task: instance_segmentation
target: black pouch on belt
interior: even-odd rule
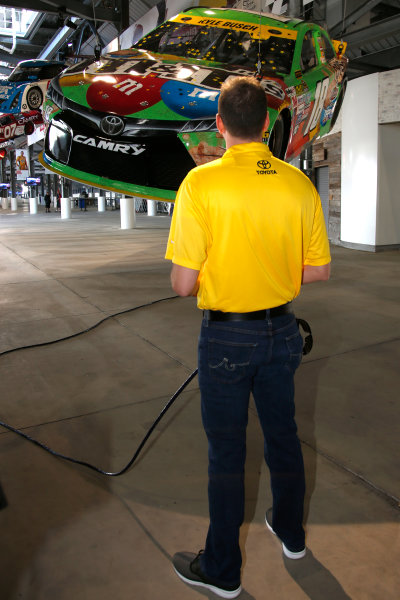
[[[296,318],[297,323],[300,329],[300,326],[306,334],[304,341],[303,348],[303,352],[302,350],[303,355],[307,355],[311,351],[313,344],[313,338],[311,328],[308,322],[302,319],[298,318]]]

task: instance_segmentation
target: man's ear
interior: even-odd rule
[[[269,114],[267,111],[267,115],[265,120],[263,132],[266,131],[267,131],[269,124],[270,120],[269,119]]]
[[[219,113],[217,113],[216,118],[216,124],[219,132],[222,136],[226,131],[226,129],[223,122],[221,117]]]

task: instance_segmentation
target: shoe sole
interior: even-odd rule
[[[293,552],[289,550],[281,540],[280,539],[281,542],[284,555],[288,558],[295,560],[303,558],[306,554],[306,548],[305,548],[301,551],[297,552]],[[265,516],[265,521],[266,525],[270,532],[274,535],[279,539],[277,535],[268,522],[267,518]]]
[[[179,578],[186,583],[193,586],[203,587],[209,590],[220,597],[229,599],[232,598],[236,598],[240,594],[242,590],[241,585],[235,590],[232,591],[224,590],[215,586],[199,581],[190,580],[177,571],[174,565],[173,567]]]

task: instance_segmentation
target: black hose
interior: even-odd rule
[[[28,349],[37,347],[46,346],[77,337],[90,331],[96,328],[103,323],[109,319],[143,308],[165,301],[175,299],[180,296],[172,296],[170,297],[164,298],[152,301],[148,303],[131,308],[109,315],[86,329],[62,338],[58,338],[47,342],[38,343],[30,345],[13,348],[5,351],[0,352],[0,357],[20,350]]]
[[[107,476],[119,476],[125,473],[135,462],[152,432],[174,402],[196,375],[199,369],[195,369],[169,400],[147,432],[130,461],[120,471],[114,472],[107,472],[85,461],[78,460],[55,451],[41,442],[35,439],[18,429],[0,420],[0,425],[10,431],[22,437],[58,458],[81,465],[101,474]],[[173,296],[156,300],[143,305],[121,311],[108,316],[86,329],[71,335],[46,342],[19,347],[0,352],[0,357],[16,351],[37,347],[49,345],[70,339],[91,331],[107,320],[123,314],[156,304],[160,302],[177,298],[179,296]]]
[[[134,463],[138,457],[146,442],[157,425],[165,414],[185,388],[197,374],[198,370],[196,368],[169,400],[147,432],[142,441],[139,445],[133,456],[126,466],[119,471],[115,472],[107,472],[87,462],[75,459],[59,453],[42,443],[21,431],[4,422],[0,421],[0,426],[1,426],[21,436],[25,439],[40,447],[51,454],[61,459],[81,465],[101,474],[107,476],[119,476],[125,473]]]
[[[185,388],[194,378],[198,372],[198,368],[189,375],[185,381],[169,400],[149,429],[129,462],[120,471],[114,472],[107,472],[85,461],[81,461],[61,454],[21,431],[0,420],[0,425],[12,432],[15,433],[53,455],[61,459],[81,465],[101,474],[107,476],[119,476],[125,473],[135,462],[152,432],[165,414]],[[92,330],[107,320],[111,318],[168,300],[177,298],[179,296],[174,296],[157,300],[146,304],[115,313],[106,317],[90,327],[84,330],[68,336],[47,342],[29,345],[4,351],[0,353],[1,356],[20,350],[48,345],[76,337]],[[301,319],[297,319],[298,324],[309,334],[306,339],[306,343],[303,349],[303,354],[310,352],[313,343],[311,331],[310,327],[307,322]]]

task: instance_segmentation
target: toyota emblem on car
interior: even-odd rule
[[[124,123],[123,119],[118,116],[112,115],[108,115],[102,119],[100,123],[100,127],[103,133],[107,135],[114,136],[119,135],[123,131],[124,127]]]

